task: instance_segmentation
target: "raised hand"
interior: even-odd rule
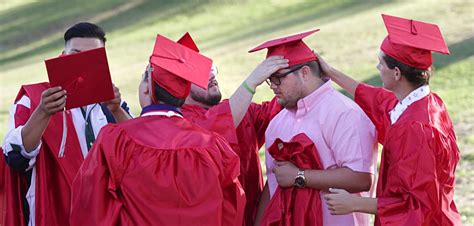
[[[256,67],[252,73],[250,74],[246,80],[246,82],[249,86],[255,90],[255,88],[261,84],[274,73],[279,70],[285,68],[289,66],[288,62],[289,61],[281,56],[273,56],[266,59]]]
[[[121,108],[121,94],[119,88],[117,87],[113,84],[114,95],[114,99],[108,101],[103,103],[107,106],[107,108],[113,113],[119,111]]]
[[[56,87],[49,88],[42,92],[41,100],[39,105],[38,108],[41,112],[48,116],[50,116],[64,109],[64,108],[66,104],[66,91],[61,88],[60,86],[56,86]]]
[[[315,52],[314,52],[316,55],[318,59],[318,61],[320,68],[323,77],[331,77],[333,68],[332,67],[332,66],[327,63],[320,55]]]

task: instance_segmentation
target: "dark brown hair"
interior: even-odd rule
[[[432,72],[431,68],[430,68],[426,70],[418,69],[400,62],[386,54],[384,54],[383,58],[387,65],[389,69],[394,69],[395,67],[399,68],[400,71],[402,76],[403,76],[416,88],[429,84],[429,80],[432,74]]]

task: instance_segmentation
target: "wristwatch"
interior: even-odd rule
[[[295,187],[300,188],[304,187],[306,185],[306,181],[305,174],[304,170],[299,169],[299,170],[295,179],[294,184]]]

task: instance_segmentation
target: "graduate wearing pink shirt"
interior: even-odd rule
[[[267,57],[278,55],[289,60],[289,67],[279,70],[270,77],[268,82],[280,105],[284,108],[270,123],[266,131],[266,150],[278,139],[287,142],[297,135],[303,133],[315,144],[324,170],[300,168],[287,161],[274,161],[271,155],[266,151],[267,176],[268,180],[261,200],[257,217],[257,224],[259,223],[267,206],[274,194],[277,187],[286,188],[310,188],[320,191],[321,196],[330,188],[335,187],[345,189],[362,196],[366,196],[372,185],[377,150],[375,127],[357,104],[334,89],[330,81],[321,79],[317,56],[301,39],[319,30],[315,30],[266,42],[251,51],[268,48]],[[322,225],[368,225],[368,216],[364,214],[351,214],[336,216],[330,214],[324,201],[322,207]],[[267,226],[270,222],[264,216],[262,223]],[[299,203],[294,203],[296,209]],[[277,225],[287,225],[281,222]],[[281,218],[286,220],[288,215]]]

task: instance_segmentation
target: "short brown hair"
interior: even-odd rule
[[[321,77],[321,73],[319,65],[317,61],[310,61],[308,62],[302,64],[304,65],[306,65],[310,68],[314,75],[318,76],[316,77]]]
[[[431,68],[424,70],[416,68],[413,67],[400,62],[386,54],[384,54],[383,58],[387,65],[389,69],[394,69],[395,67],[399,68],[400,71],[402,76],[403,76],[416,88],[429,84],[429,80],[432,74],[432,72]]]

